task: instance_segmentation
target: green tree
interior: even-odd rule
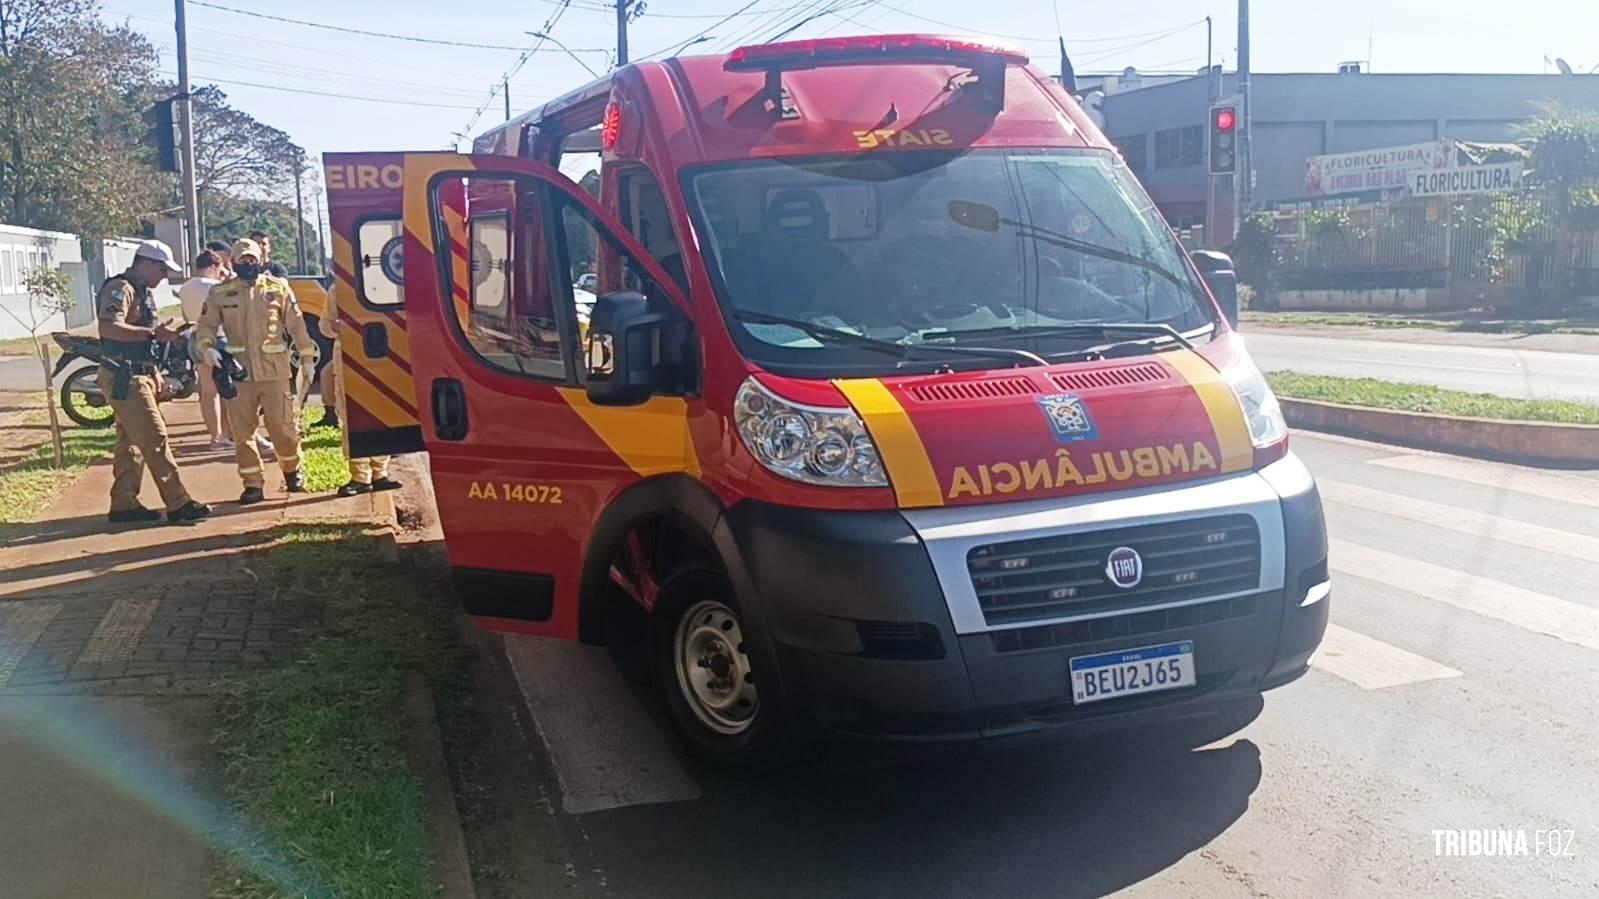
[[[139,115],[154,78],[156,57],[152,44],[126,27],[109,27],[100,20],[97,0],[0,0],[0,221],[95,236],[134,232],[161,199],[160,181],[147,164],[148,154],[140,145],[143,128]]]
[[[1541,115],[1524,128],[1530,151],[1530,175],[1533,183],[1547,191],[1555,237],[1552,271],[1553,285],[1548,299],[1558,302],[1569,301],[1573,290],[1572,264],[1579,238],[1585,237],[1599,219],[1599,151],[1599,112],[1555,105],[1544,107]]]
[[[38,339],[39,331],[55,317],[70,309],[75,302],[69,277],[58,269],[37,266],[23,275],[23,286],[29,299],[21,314],[9,307],[0,307],[13,319],[27,329],[43,369],[45,401],[48,409],[56,467],[64,466],[64,452],[59,421],[54,402],[50,345]]]

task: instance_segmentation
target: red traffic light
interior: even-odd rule
[[[1223,107],[1216,110],[1214,114],[1213,125],[1218,132],[1230,132],[1235,129],[1237,122],[1236,114],[1232,108]]]

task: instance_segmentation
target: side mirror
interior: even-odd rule
[[[650,398],[656,388],[662,363],[662,331],[667,321],[665,316],[648,311],[648,302],[642,294],[630,290],[606,294],[597,299],[590,314],[590,321],[585,350],[587,373],[586,390],[588,398],[597,405],[617,406],[641,404]]]
[[[1200,274],[1221,308],[1225,318],[1232,327],[1237,328],[1239,323],[1238,283],[1233,261],[1226,253],[1202,250],[1193,252],[1191,256]]]

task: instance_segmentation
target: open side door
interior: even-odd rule
[[[424,450],[418,417],[403,282],[403,153],[330,153],[323,156],[331,231],[334,280],[332,295],[338,321],[338,369],[340,411],[346,451],[353,458]]]
[[[675,388],[635,406],[597,406],[588,400],[582,338],[594,295],[573,288],[579,272],[598,271],[597,295],[619,291],[642,292],[651,309],[688,323],[685,300],[656,262],[588,193],[549,165],[505,156],[409,153],[404,160],[405,293],[416,397],[439,510],[459,594],[466,612],[490,629],[573,639],[579,636],[578,604],[586,553],[599,514],[618,493],[648,477],[701,474],[690,423],[703,421],[703,401]]]

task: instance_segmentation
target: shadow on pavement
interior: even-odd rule
[[[702,769],[695,774],[707,796],[702,802],[586,815],[584,827],[611,891],[621,895],[724,895],[732,883],[759,884],[762,895],[983,896],[1098,896],[1138,883],[1209,843],[1242,816],[1261,779],[1260,751],[1248,739],[1197,751],[1151,748],[1130,734],[1096,741],[841,770],[827,767],[756,782]]]

